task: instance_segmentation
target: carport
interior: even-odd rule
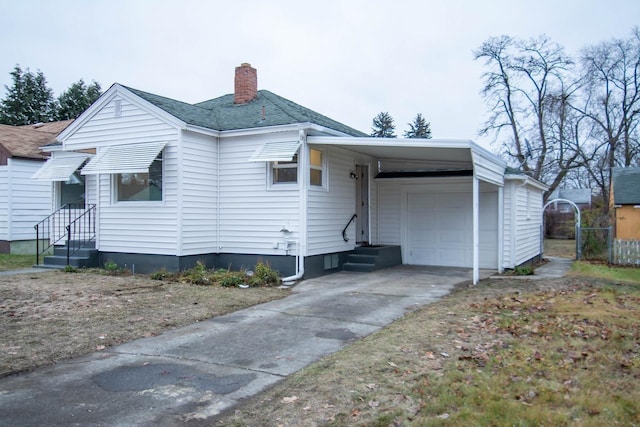
[[[504,176],[506,165],[502,160],[470,140],[402,139],[332,137],[309,136],[307,142],[314,145],[327,145],[356,153],[369,159],[368,205],[368,221],[372,243],[402,245],[403,264],[473,268],[473,284],[478,282],[481,268],[503,270],[504,212]]]

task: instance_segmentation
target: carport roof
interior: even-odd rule
[[[329,145],[375,158],[380,164],[381,171],[388,172],[412,172],[473,171],[476,177],[482,180],[499,185],[503,185],[506,163],[487,150],[470,140],[418,139],[394,138],[364,138],[309,136],[307,140],[309,144],[320,145]]]

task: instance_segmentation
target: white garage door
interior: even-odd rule
[[[408,193],[406,244],[404,248],[406,255],[406,263],[416,265],[432,265],[458,267],[472,267],[472,247],[473,243],[472,220],[472,193]],[[481,193],[479,214],[480,218],[480,268],[497,268],[497,193]]]

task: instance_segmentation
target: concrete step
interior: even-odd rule
[[[401,251],[400,246],[359,246],[354,249],[353,253],[349,254],[347,261],[343,266],[343,270],[348,271],[355,271],[368,272],[403,264],[402,263]]]
[[[69,265],[73,267],[80,268],[88,268],[97,266],[97,253],[94,262],[93,257],[83,257],[73,256],[69,257]],[[67,260],[66,256],[53,255],[49,256],[44,257],[43,267],[47,268],[48,267],[54,268],[58,267],[63,267],[67,265]]]
[[[349,254],[347,262],[352,263],[353,263],[376,264],[377,258],[377,256],[371,255],[365,255],[356,253],[354,254]]]
[[[98,253],[96,249],[86,248],[81,248],[74,253],[73,256],[82,257],[89,257],[93,256],[94,253]],[[67,253],[67,251],[66,247],[55,247],[53,255],[66,257]]]
[[[376,265],[374,264],[360,263],[354,263],[348,262],[343,264],[343,270],[345,271],[362,272],[371,272],[376,270]]]

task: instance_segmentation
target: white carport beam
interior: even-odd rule
[[[472,200],[472,209],[473,227],[472,231],[473,235],[473,250],[472,254],[473,260],[473,284],[476,285],[479,281],[479,179],[475,176],[473,177]]]

